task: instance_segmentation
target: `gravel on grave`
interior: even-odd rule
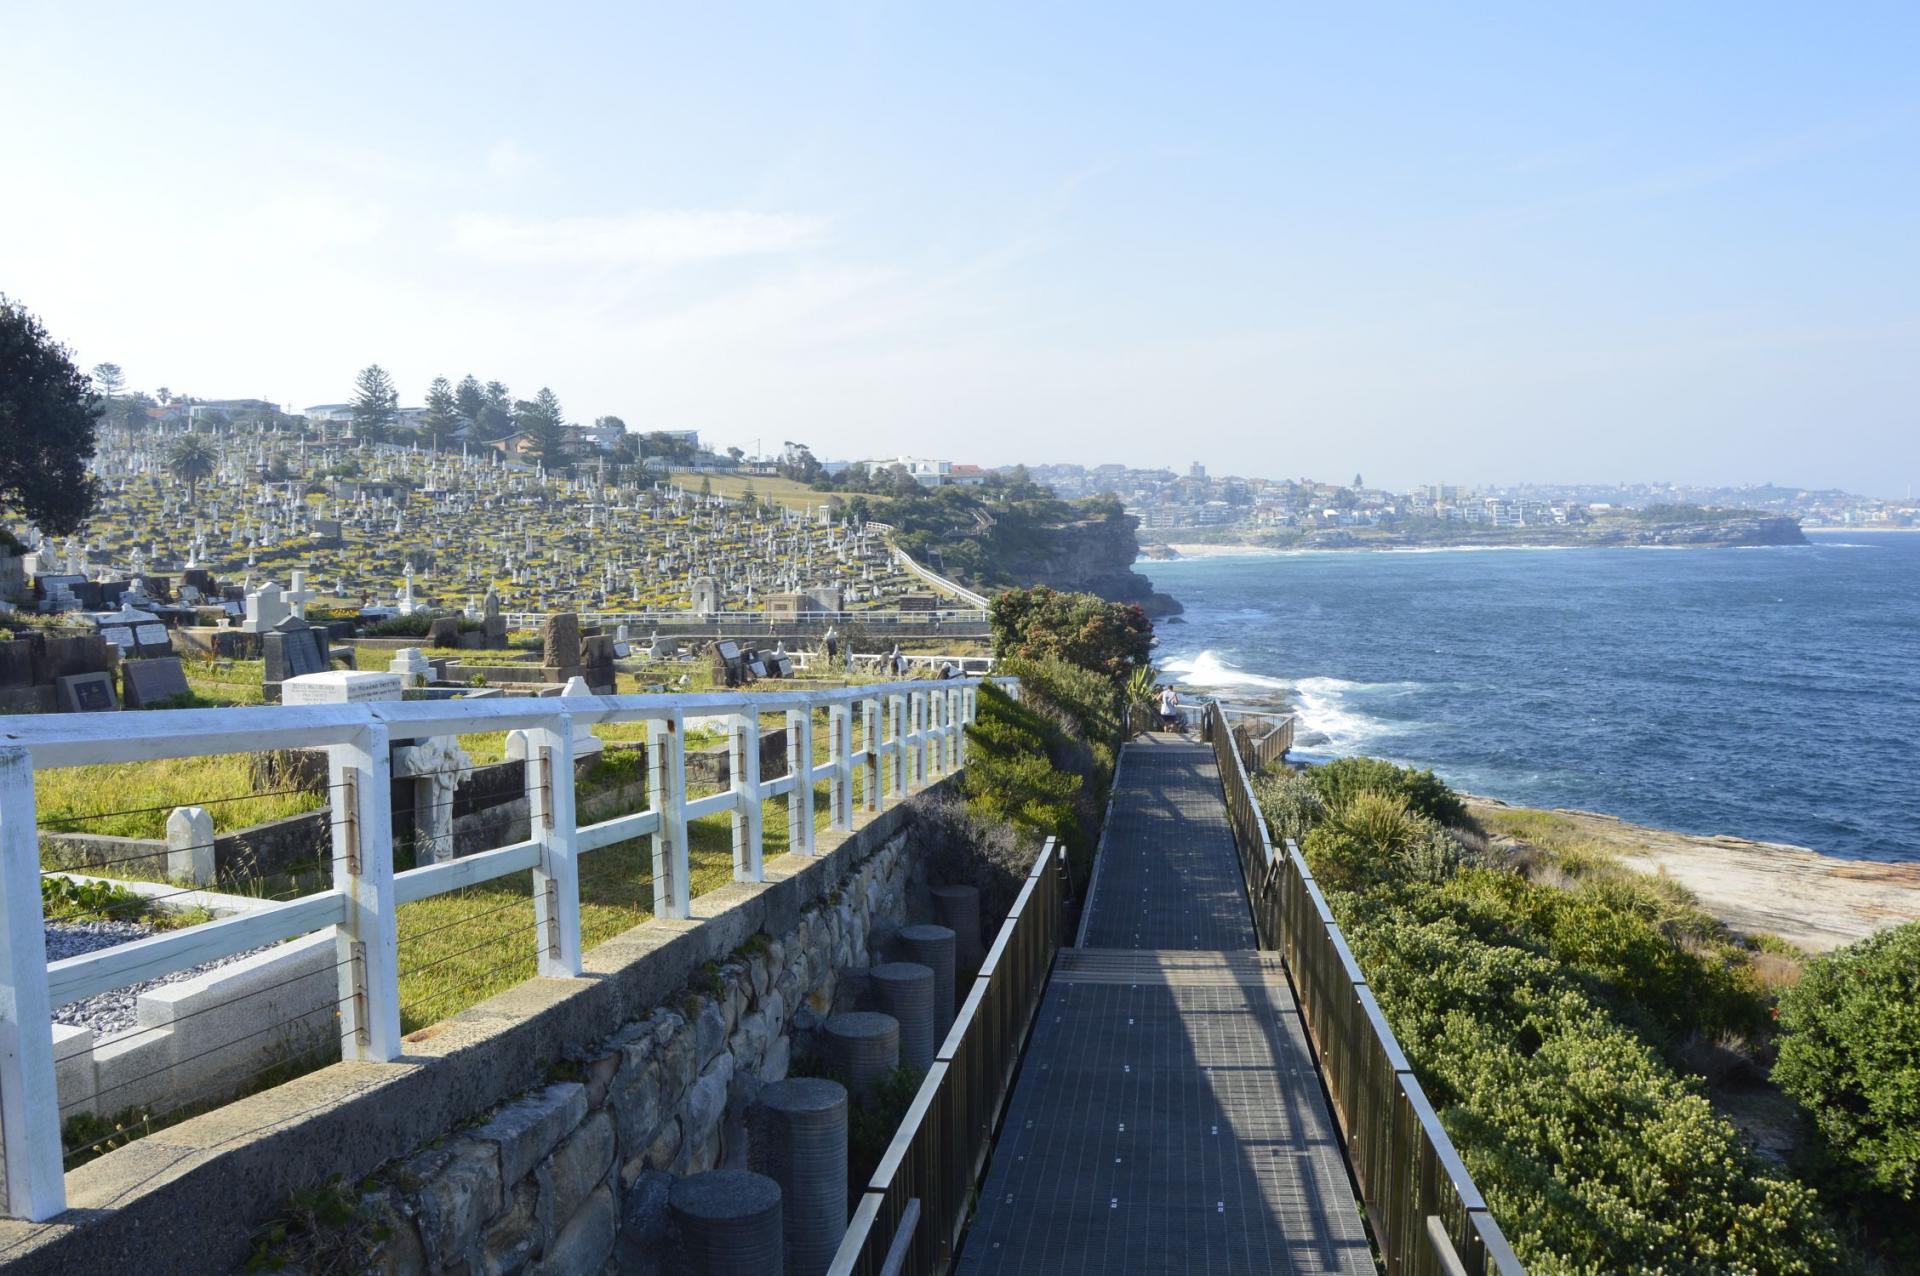
[[[54,1008],[52,1015],[54,1022],[70,1026],[93,1028],[96,1038],[135,1027],[137,997],[143,991],[187,980],[214,969],[266,950],[259,948],[88,997]],[[49,922],[45,926],[47,961],[52,962],[119,945],[157,933],[153,927],[142,923],[121,921]]]

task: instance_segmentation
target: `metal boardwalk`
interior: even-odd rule
[[[1043,1001],[957,1270],[970,1276],[1004,1273],[1374,1273],[1374,1265],[1338,1142],[1279,958],[1257,950],[1211,747],[1151,735],[1125,747],[1080,947],[1061,952]]]

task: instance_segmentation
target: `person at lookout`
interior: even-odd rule
[[[1163,727],[1168,730],[1179,730],[1180,723],[1179,714],[1180,701],[1176,691],[1171,687],[1165,687],[1159,698],[1159,712]]]

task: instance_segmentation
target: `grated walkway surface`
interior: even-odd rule
[[[1126,746],[1080,947],[1059,954],[957,1268],[966,1276],[1006,1273],[1373,1273],[1375,1269],[1337,1140],[1278,955],[1257,952],[1211,748],[1154,735]]]

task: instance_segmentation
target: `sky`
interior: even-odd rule
[[[1920,5],[1902,4],[1323,5],[932,4],[156,5],[5,2],[0,18],[0,290],[37,313],[83,364],[119,362],[133,388],[304,405],[347,400],[357,370],[378,361],[416,404],[433,376],[499,378],[520,398],[551,385],[574,420],[615,413],[636,429],[686,428],[757,453],[799,439],[823,457],[932,456],[988,464],[1107,461],[1385,484],[1642,481],[1783,483],[1901,496],[1920,476]]]

